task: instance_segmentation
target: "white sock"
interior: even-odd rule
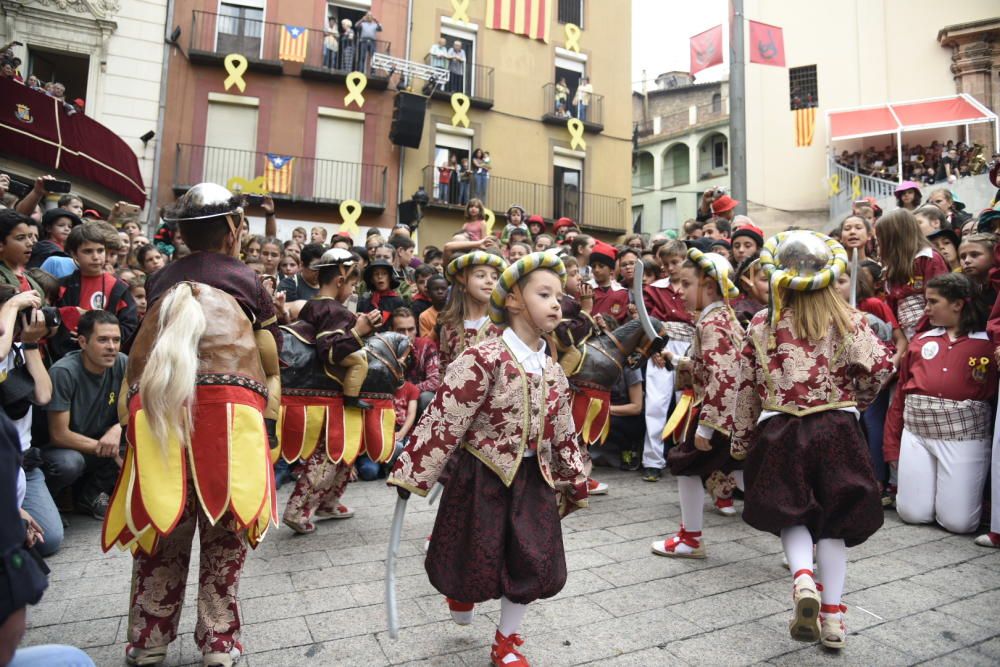
[[[781,540],[789,568],[793,575],[800,570],[812,570],[813,564],[813,543],[811,534],[806,526],[794,526],[782,529],[781,534]]]
[[[501,599],[501,612],[498,629],[501,634],[508,637],[513,634],[516,634],[519,630],[527,609],[527,605],[512,602],[504,596]]]
[[[821,597],[823,605],[840,605],[845,583],[847,564],[847,549],[843,539],[820,539],[817,544],[817,564],[823,587]]]
[[[735,481],[737,488],[741,491],[745,491],[744,473],[743,470],[732,471],[732,475]]]
[[[685,529],[692,532],[701,532],[703,528],[704,504],[704,489],[700,476],[679,476],[677,479],[682,521]]]

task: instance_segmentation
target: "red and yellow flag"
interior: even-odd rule
[[[293,167],[292,163],[293,159],[292,157],[267,153],[264,174],[266,185],[266,189],[270,192],[276,194],[290,194],[292,190],[292,175]]]
[[[556,0],[487,0],[486,11],[486,26],[490,29],[507,31],[545,42],[549,42],[549,25],[551,21],[552,6]]]
[[[816,108],[814,107],[792,110],[795,117],[795,145],[798,147],[812,146],[815,127]]]
[[[279,50],[279,59],[284,61],[301,62],[305,61],[308,42],[308,30],[300,26],[283,25],[280,31]]]

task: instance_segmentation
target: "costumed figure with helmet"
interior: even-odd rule
[[[689,357],[676,356],[668,351],[666,355],[677,371],[678,386],[683,389],[683,395],[661,434],[664,439],[672,438],[676,445],[668,452],[667,463],[672,474],[677,477],[681,515],[681,529],[671,537],[652,543],[652,552],[658,555],[681,558],[706,558],[706,552],[702,540],[704,505],[704,484],[708,484],[717,498],[732,508],[732,494],[735,483],[730,474],[742,467],[730,454],[733,400],[738,382],[738,354],[742,341],[743,331],[729,302],[740,294],[733,281],[733,270],[727,259],[715,253],[704,253],[692,247],[680,272],[679,285],[688,309],[700,313],[695,325],[695,334]]]
[[[115,545],[132,550],[134,560],[125,661],[134,665],[154,665],[164,661],[169,643],[176,638],[196,526],[200,544],[198,615],[194,636],[206,665],[231,665],[242,653],[237,589],[248,546],[258,545],[276,515],[272,444],[280,399],[278,360],[280,341],[273,302],[254,272],[238,260],[244,217],[240,199],[218,184],[204,183],[194,186],[163,214],[163,219],[176,223],[193,253],[156,272],[146,284],[150,306],[132,346],[119,411],[127,441],[124,463],[105,518],[101,543],[105,551]]]
[[[354,292],[358,279],[358,258],[349,251],[333,247],[310,266],[317,271],[320,292],[303,306],[297,322],[281,328],[287,333],[282,374],[284,390],[279,431],[282,457],[289,463],[298,460],[306,462],[282,516],[283,523],[300,535],[315,532],[314,520],[350,518],[354,512],[340,502],[357,456],[363,451],[375,462],[385,462],[392,456],[394,417],[392,397],[401,384],[410,341],[403,335],[376,332],[383,320],[380,309],[356,315],[344,305]]]
[[[445,269],[445,276],[451,284],[451,291],[446,307],[438,316],[438,336],[441,367],[446,370],[449,364],[465,349],[474,344],[500,335],[503,331],[490,320],[487,309],[491,294],[501,273],[509,265],[500,255],[475,249],[451,261]]]
[[[400,493],[390,548],[390,564],[397,546],[405,500],[411,492],[426,497],[448,461],[456,460],[442,496],[425,565],[431,584],[445,596],[455,622],[471,624],[477,603],[500,598],[501,613],[491,655],[492,665],[526,667],[528,663],[517,649],[524,642],[518,633],[528,603],[555,595],[564,587],[567,572],[559,517],[587,504],[587,489],[583,463],[573,425],[566,378],[560,366],[546,353],[543,336],[552,332],[561,319],[559,300],[566,269],[555,254],[534,252],[504,270],[492,294],[489,309],[491,321],[502,328],[502,335],[468,347],[450,364],[439,390],[416,426],[388,481]],[[390,635],[399,624],[390,602]],[[390,567],[387,582],[394,578]]]
[[[846,630],[841,602],[847,565],[847,547],[861,544],[881,527],[884,513],[858,415],[894,373],[890,351],[871,330],[864,314],[853,309],[836,293],[836,278],[847,269],[847,254],[842,245],[826,236],[812,231],[782,232],[767,241],[761,253],[761,267],[770,275],[770,306],[753,317],[739,354],[740,368],[731,446],[733,458],[744,460],[746,485],[743,519],[754,528],[780,536],[793,578],[794,617],[789,625],[792,639],[821,643],[837,650],[845,645]],[[819,576],[812,571],[814,544]]]

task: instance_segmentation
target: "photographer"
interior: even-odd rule
[[[0,374],[4,379],[0,384],[0,396],[4,412],[14,425],[23,457],[17,481],[17,501],[29,526],[28,536],[41,555],[48,556],[57,552],[63,540],[63,527],[58,511],[46,486],[39,449],[32,448],[33,405],[44,405],[50,401],[52,387],[38,348],[38,342],[46,333],[40,298],[34,291],[18,293],[14,287],[0,284]]]
[[[54,497],[72,484],[75,488],[75,508],[80,512],[102,520],[119,471],[118,455],[121,432],[117,411],[118,394],[124,378],[127,359],[120,351],[121,335],[118,319],[110,312],[103,310],[90,310],[83,314],[77,326],[79,350],[70,352],[51,367],[52,397],[48,409],[48,421],[51,443],[43,452],[49,489]]]
[[[735,209],[741,203],[729,196],[724,188],[720,187],[713,187],[707,189],[702,196],[696,216],[697,221],[701,222],[705,222],[714,217],[719,217],[731,221],[736,213]]]

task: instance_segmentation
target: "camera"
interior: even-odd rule
[[[250,206],[261,206],[264,198],[263,195],[255,194],[250,194],[246,196],[247,201]]]
[[[60,312],[57,307],[49,306],[44,306],[40,309],[44,318],[46,329],[58,328],[62,323]],[[33,317],[33,308],[25,308],[18,314],[24,317],[24,321],[30,322]]]

